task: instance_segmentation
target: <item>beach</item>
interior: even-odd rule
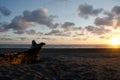
[[[40,55],[41,59],[39,62],[30,64],[12,64],[8,62],[0,62],[0,80],[120,80],[120,49],[108,48],[79,48],[73,49],[65,48],[67,49],[59,48],[55,49],[49,48],[50,49],[45,48],[40,51]],[[0,48],[0,54],[12,52],[18,51],[17,52],[26,50],[26,48]]]

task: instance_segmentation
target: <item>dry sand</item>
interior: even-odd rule
[[[111,53],[103,53],[107,51],[99,52],[98,50],[94,51],[93,49],[88,51],[81,49],[72,50],[60,49],[52,49],[54,50],[49,49],[45,49],[40,53],[42,53],[41,56],[42,57],[40,62],[32,64],[11,64],[8,62],[1,62],[0,65],[0,80],[120,80],[120,55],[119,51],[113,50],[112,50],[113,52],[110,51]],[[14,51],[21,51],[26,49],[7,49],[3,48],[5,49],[0,49],[0,53],[4,53]],[[109,49],[108,51],[109,52]]]

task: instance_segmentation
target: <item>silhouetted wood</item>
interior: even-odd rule
[[[14,52],[10,53],[0,54],[0,61],[6,61],[10,62],[14,64],[18,64],[25,63],[27,64],[36,62],[36,61],[40,60],[40,58],[39,53],[43,45],[44,45],[46,44],[42,42],[39,44],[36,43],[34,39],[32,42],[32,44],[31,48],[22,52]]]

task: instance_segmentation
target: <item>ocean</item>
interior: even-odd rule
[[[120,47],[120,44],[119,46],[115,46],[105,45],[106,44],[102,45],[104,44],[96,45],[87,45],[83,44],[85,45],[44,45],[43,48],[111,48]],[[25,45],[27,44],[0,44],[0,48],[30,48],[32,46],[29,44]]]

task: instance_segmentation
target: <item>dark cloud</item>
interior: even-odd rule
[[[120,15],[120,6],[115,6],[112,8],[112,12],[116,15]]]
[[[25,31],[25,32],[30,35],[35,35],[39,36],[40,34],[40,36],[45,35],[41,32],[37,32],[33,29],[32,29]]]
[[[44,8],[40,8],[38,9],[33,11],[29,11],[27,10],[23,12],[23,19],[28,22],[36,22],[36,23],[45,25],[49,27],[52,27],[53,25],[52,21],[53,17],[54,16],[50,16],[46,15],[48,14],[48,9]]]
[[[44,36],[44,33],[40,32],[37,32],[36,35],[40,36]]]
[[[76,33],[71,37],[77,37],[86,35],[83,33]]]
[[[3,30],[7,30],[11,29],[17,32],[14,33],[21,34],[19,33],[23,34],[21,33],[25,32],[26,29],[32,26],[34,25],[32,24],[38,23],[36,24],[45,25],[49,28],[53,28],[57,27],[57,24],[53,24],[52,21],[53,18],[52,17],[47,15],[48,11],[46,8],[40,8],[38,9],[33,11],[29,11],[27,10],[23,12],[23,16],[17,16],[12,19],[11,23],[7,24],[3,24],[2,23],[1,28],[3,28]]]
[[[116,20],[116,26],[114,27],[120,27],[120,6],[114,6],[111,11],[111,13],[115,14],[114,15],[114,19]]]
[[[59,16],[55,15],[50,15],[49,17],[53,19],[54,18],[59,18]]]
[[[39,39],[50,40],[56,40],[53,38],[48,37],[44,37]]]
[[[93,33],[94,34],[100,35],[105,34],[111,32],[111,30],[107,29],[106,29],[103,27],[98,27],[90,26],[86,26],[85,29],[89,32]]]
[[[62,31],[58,30],[50,30],[52,31],[44,34],[47,35],[55,35],[59,33],[62,33]]]
[[[65,32],[61,33],[57,33],[54,35],[59,36],[63,36],[70,37],[71,36],[71,32]]]
[[[1,6],[0,7],[0,13],[4,15],[5,16],[9,16],[11,13],[11,11],[5,7]]]
[[[7,30],[11,29],[15,31],[13,32],[16,33],[17,34],[18,32],[18,34],[22,33],[20,34],[24,33],[25,29],[33,25],[32,24],[31,22],[27,22],[24,20],[22,16],[17,16],[14,18],[13,19],[11,22],[12,23],[6,23],[8,24],[5,23],[1,25],[1,28],[3,28],[3,30]]]
[[[115,19],[117,20],[116,27],[120,27],[120,16]]]
[[[3,27],[0,27],[0,33],[3,33],[8,31],[8,29],[4,29]]]
[[[95,25],[100,26],[111,26],[115,28],[116,27],[120,26],[120,21],[118,20],[120,20],[119,16],[120,18],[120,6],[115,6],[110,10],[112,11],[104,11],[104,15],[106,16],[102,17],[97,17],[94,22]],[[116,20],[117,23],[115,24],[114,20]]]
[[[104,13],[103,14],[107,16],[105,17],[114,18],[115,15],[110,11],[104,11]]]
[[[112,26],[113,24],[113,18],[111,17],[102,17],[104,18],[97,17],[94,22],[95,25],[100,26]]]
[[[57,28],[60,24],[59,23],[55,23],[52,27],[52,29],[53,29]]]
[[[14,40],[12,38],[8,38],[4,37],[5,38],[0,38],[0,40],[9,40],[7,41],[12,40]]]
[[[64,22],[61,26],[65,28],[70,26],[74,26],[75,24],[72,22]]]
[[[16,34],[24,34],[25,32],[26,31],[19,30],[14,32]]]
[[[52,1],[59,2],[67,2],[72,0],[54,0]]]
[[[27,30],[26,33],[28,34],[32,34],[32,35],[36,34],[36,31],[33,29],[29,30]]]
[[[0,33],[3,33],[9,31],[9,30],[10,29],[5,26],[9,24],[7,23],[1,23],[0,26]]]
[[[63,22],[65,23],[61,24],[61,28],[65,29],[63,30],[65,31],[69,31],[80,30],[82,28],[80,27],[75,27],[75,24],[72,22]]]
[[[18,39],[24,41],[29,40],[29,38],[25,37],[15,37]]]
[[[98,9],[94,9],[92,5],[85,4],[82,4],[78,5],[77,11],[78,9],[78,14],[81,18],[82,17],[86,19],[90,16],[96,16],[104,10],[101,8]]]
[[[1,35],[4,37],[12,37],[8,34],[3,34],[5,35]]]
[[[71,32],[66,32],[58,30],[52,30],[51,32],[45,34],[45,35],[49,35],[62,36],[71,36]]]
[[[29,27],[32,26],[32,22],[25,21],[22,16],[16,16],[12,21],[11,23],[7,25],[7,28],[10,28],[14,30],[24,30]]]

